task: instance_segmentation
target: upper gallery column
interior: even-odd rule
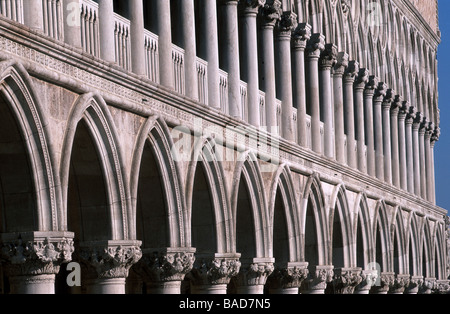
[[[357,160],[358,168],[362,173],[367,173],[367,161],[365,147],[365,130],[364,107],[364,91],[367,84],[369,80],[369,73],[367,69],[361,68],[356,79],[354,87],[354,92],[355,120],[356,133],[357,149]]]
[[[414,171],[415,171],[414,166],[414,146],[413,129],[413,125],[416,113],[413,106],[406,105],[406,117],[405,124],[406,132],[405,130],[406,136],[405,140],[406,142],[406,167],[407,175],[406,173],[407,183],[407,189],[410,193],[414,194],[415,190]]]
[[[296,27],[297,23],[295,14],[289,11],[287,11],[282,14],[277,26],[277,30],[276,41],[278,46],[277,67],[276,65],[277,73],[276,72],[277,80],[277,93],[282,101],[281,120],[281,133],[283,138],[289,141],[294,141],[294,131],[293,108],[292,75],[291,52],[291,48],[292,30]]]
[[[325,48],[325,36],[317,33],[312,35],[307,45],[306,52],[307,82],[306,87],[308,92],[307,95],[307,103],[310,107],[311,119],[311,134],[312,150],[317,153],[322,153],[321,129],[320,110],[320,97],[319,74],[318,64],[321,53]]]
[[[391,137],[391,107],[393,100],[393,92],[390,88],[386,93],[386,95],[383,101],[382,108],[382,112],[383,112],[382,116],[383,124],[382,131],[383,129],[383,138],[384,160],[384,178],[386,183],[392,184],[392,160]]]
[[[392,173],[392,182],[395,186],[400,188],[400,177],[399,156],[399,147],[398,124],[398,118],[399,112],[402,102],[401,96],[396,95],[392,104],[391,111],[391,139]]]
[[[346,124],[347,146],[347,165],[352,168],[357,168],[356,149],[355,124],[354,105],[354,98],[353,87],[357,74],[359,70],[359,63],[355,61],[350,61],[346,71],[344,75],[344,111]]]
[[[294,48],[293,57],[294,69],[293,73],[294,81],[294,105],[297,109],[297,134],[298,144],[302,147],[307,147],[307,122],[306,99],[306,89],[305,54],[305,50],[307,42],[311,37],[311,31],[312,27],[306,23],[300,23],[293,33],[293,50]]]
[[[160,78],[160,84],[170,89],[174,89],[174,81],[172,59],[172,35],[171,10],[170,1],[164,0],[155,0],[156,18],[156,31],[159,38],[158,44],[159,46],[159,56]]]
[[[399,166],[400,188],[404,190],[408,190],[408,185],[407,174],[408,170],[407,159],[407,147],[406,149],[407,141],[406,122],[407,112],[409,108],[406,102],[402,104],[399,110],[398,117],[398,132],[399,154]]]
[[[385,96],[387,87],[385,83],[380,82],[377,87],[375,91],[374,98],[374,119],[375,155],[376,177],[380,180],[384,181],[384,156],[383,133],[382,105]]]
[[[431,139],[430,148],[431,168],[432,198],[433,205],[434,204],[436,204],[436,185],[435,170],[435,166],[434,149],[436,142],[439,141],[440,136],[441,132],[439,127],[436,127],[432,135]]]
[[[270,133],[280,134],[279,127],[277,124],[276,84],[275,63],[274,30],[276,24],[282,15],[281,2],[277,0],[267,0],[265,4],[261,9],[260,20],[260,40],[259,42],[262,48],[260,50],[260,83],[261,89],[265,92],[266,120],[266,125]]]
[[[344,108],[343,79],[343,76],[348,65],[348,54],[344,52],[340,52],[337,57],[337,62],[334,68],[333,77],[334,100],[335,128],[335,139],[336,159],[340,164],[345,164],[346,160],[345,139],[345,131]]]
[[[144,27],[144,21],[143,0],[128,0],[128,5],[130,16],[130,28],[131,46],[132,66],[132,70],[135,74],[143,76],[146,74],[145,65],[145,50],[142,48],[145,46]]]
[[[113,0],[98,0],[99,8],[99,19],[100,55],[102,59],[108,62],[115,62],[115,44],[114,31],[115,27],[114,18],[114,11]]]
[[[431,144],[432,138],[434,131],[434,126],[432,122],[427,125],[427,126],[424,138],[425,142],[424,141],[425,149],[425,156],[426,178],[426,189],[427,193],[426,196],[426,200],[433,202],[434,198],[433,192],[433,176],[432,172],[433,166],[434,161],[432,160],[431,149]]]
[[[238,0],[222,0],[223,16],[224,37],[222,41],[227,44],[223,46],[223,57],[224,69],[228,74],[228,101],[229,105],[228,110],[229,115],[236,118],[242,118],[241,98],[240,89],[240,62],[238,20]]]
[[[426,117],[422,116],[422,120],[420,121],[419,138],[419,152],[420,158],[419,156],[420,164],[420,170],[421,194],[420,194],[423,199],[426,199],[427,195],[427,190],[426,169],[425,144],[425,135],[428,123],[427,122]]]
[[[260,126],[261,122],[259,87],[258,51],[257,28],[257,17],[260,7],[265,4],[265,0],[240,0],[239,4],[240,8],[241,24],[241,42],[242,70],[241,77],[247,84],[248,110],[248,123],[255,126]]]
[[[370,176],[375,177],[376,175],[376,169],[375,146],[374,123],[374,105],[373,105],[375,90],[378,85],[378,79],[374,76],[370,76],[367,84],[364,90],[364,100],[365,122],[365,131],[367,142],[367,172]]]
[[[81,35],[80,14],[81,0],[64,0],[63,3],[64,28],[64,41],[68,44],[78,48],[82,47],[81,39]]]
[[[333,95],[331,76],[331,69],[336,64],[337,58],[337,46],[333,44],[326,44],[325,48],[321,54],[319,65],[320,93],[320,97],[321,107],[323,111],[324,127],[324,156],[331,158],[335,158],[334,140],[334,128]]]
[[[199,43],[206,61],[208,62],[208,103],[211,107],[219,109],[220,105],[219,55],[218,29],[217,6],[217,1],[203,0],[199,0],[198,8],[201,16],[200,31],[203,35],[202,39]]]
[[[42,0],[26,0],[26,4],[23,6],[24,14],[24,24],[34,30],[41,31],[45,30],[44,29],[43,11],[43,7]]]
[[[414,167],[413,165],[414,179],[414,194],[421,197],[421,188],[420,165],[420,150],[419,133],[422,117],[421,113],[417,112],[414,117],[412,129],[413,143],[413,159]]]

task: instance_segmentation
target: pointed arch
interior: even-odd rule
[[[164,194],[165,206],[168,228],[168,245],[171,247],[189,247],[186,223],[186,214],[182,181],[179,168],[175,154],[177,153],[174,149],[174,144],[168,127],[163,119],[157,116],[154,116],[147,119],[142,125],[138,135],[133,153],[130,181],[130,186],[132,202],[132,219],[136,223],[136,207],[137,201],[140,169],[143,162],[144,145],[148,144],[154,157],[161,178],[162,188]]]
[[[389,219],[387,213],[386,204],[381,200],[377,202],[375,211],[373,231],[373,235],[374,239],[376,239],[375,243],[376,249],[376,262],[380,264],[381,269],[384,273],[390,271],[391,266],[390,259],[390,246],[391,240],[390,227]]]
[[[55,167],[55,152],[51,140],[51,130],[41,103],[30,76],[22,65],[13,61],[2,61],[0,65],[0,96],[15,119],[23,142],[29,164],[30,178],[34,189],[32,197],[36,203],[32,213],[24,213],[33,217],[33,226],[28,226],[36,230],[23,230],[26,231],[67,231],[67,225],[64,213],[62,209],[62,200],[59,182],[59,174]]]
[[[433,235],[430,224],[429,219],[425,218],[423,229],[421,245],[422,251],[421,266],[422,264],[422,274],[424,278],[434,278],[433,267],[433,256],[432,252],[433,242]]]
[[[392,220],[391,237],[392,240],[391,245],[392,251],[393,253],[391,257],[393,267],[392,270],[398,274],[406,274],[407,270],[406,265],[407,265],[406,242],[406,232],[401,211],[402,211],[402,208],[397,206],[394,211],[394,216]],[[398,270],[394,268],[398,266]]]
[[[412,276],[421,276],[420,265],[420,242],[421,234],[419,222],[416,214],[412,214],[411,217],[409,227],[410,225],[409,232],[409,237],[407,245],[407,251],[410,255],[409,260],[409,274]]]
[[[354,211],[355,213],[355,221],[353,227],[353,232],[356,236],[355,243],[356,261],[356,266],[369,270],[373,262],[374,264],[376,260],[374,246],[374,239],[372,231],[372,224],[368,202],[367,195],[362,192],[357,195],[354,205],[355,207]],[[357,246],[359,240],[358,236],[362,236],[361,240],[362,248]],[[364,261],[360,261],[358,257],[362,257]],[[358,228],[360,228],[360,233],[358,232]]]

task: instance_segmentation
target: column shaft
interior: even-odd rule
[[[130,32],[131,48],[132,66],[132,70],[135,74],[143,76],[146,74],[145,54],[144,45],[145,47],[144,28],[144,21],[143,0],[129,0],[128,2],[130,17]]]
[[[201,32],[203,35],[200,45],[202,48],[205,59],[208,63],[208,105],[214,108],[220,108],[220,96],[219,63],[219,48],[218,33],[217,2],[208,0],[199,0],[199,9],[201,13],[203,24],[201,24]]]
[[[408,171],[407,156],[407,137],[405,120],[407,114],[405,108],[402,107],[399,112],[398,119],[398,132],[399,140],[398,138],[399,148],[399,166],[400,184],[400,188],[404,190],[408,190],[408,179],[407,175]]]
[[[425,156],[426,178],[426,200],[430,201],[431,203],[433,200],[433,188],[432,190],[433,184],[432,168],[431,149],[431,142],[432,132],[429,127],[425,133],[424,141],[425,149]]]
[[[80,4],[80,0],[64,0],[63,5],[64,27],[64,41],[68,44],[78,48],[82,48],[81,38],[80,9],[81,5]]]
[[[407,176],[406,174],[407,180],[407,188],[408,192],[415,194],[414,171],[414,157],[413,146],[414,144],[412,127],[413,123],[413,116],[408,115],[406,121],[406,160],[407,168],[406,166]]]
[[[24,13],[24,24],[34,30],[41,31],[45,30],[44,29],[43,8],[42,0],[27,0],[23,7]]]
[[[416,196],[421,196],[421,188],[420,165],[420,161],[419,138],[419,133],[420,123],[419,123],[417,118],[419,115],[418,113],[415,120],[414,118],[413,128],[412,126],[413,148],[413,159],[414,167],[413,165],[414,179],[414,192]]]
[[[322,153],[321,127],[320,112],[320,97],[319,74],[318,62],[320,57],[321,51],[325,49],[324,36],[320,34],[313,34],[308,43],[307,50],[306,64],[307,70],[307,103],[310,107],[311,119],[311,128],[312,150],[317,153]]]
[[[367,172],[370,176],[375,177],[376,175],[376,167],[375,146],[374,123],[374,104],[373,104],[375,88],[377,87],[378,82],[375,77],[371,76],[364,92],[365,124],[364,122],[365,128],[367,151]]]
[[[365,132],[364,101],[364,91],[365,87],[368,82],[368,71],[365,69],[360,69],[358,76],[355,83],[354,92],[355,120],[356,118],[355,124],[356,130],[355,130],[357,145],[357,162],[358,168],[362,173],[367,173],[367,166],[366,149],[365,142],[366,136]]]
[[[115,30],[114,13],[113,0],[98,0],[99,8],[99,26],[100,48],[100,55],[102,59],[108,62],[115,62],[115,47],[114,28]]]
[[[391,139],[392,173],[392,182],[394,186],[400,188],[400,176],[399,155],[399,145],[398,122],[398,117],[401,101],[398,95],[396,97],[391,108]]]
[[[344,107],[343,79],[343,76],[347,66],[348,66],[348,54],[342,52],[338,54],[337,63],[334,70],[333,79],[334,98],[335,130],[335,137],[336,159],[339,163],[344,164],[346,163],[345,135]]]
[[[223,2],[223,17],[224,37],[222,41],[227,44],[223,47],[224,58],[223,59],[224,69],[228,74],[228,114],[239,119],[243,118],[241,104],[240,81],[240,64],[239,43],[238,20],[238,14],[237,10],[238,0],[228,0]]]
[[[427,186],[426,175],[426,167],[425,146],[425,132],[426,132],[424,123],[422,123],[419,132],[419,141],[420,169],[420,173],[421,191],[420,196],[424,199],[426,199],[427,195]]]
[[[391,142],[391,119],[390,114],[392,98],[391,92],[392,91],[388,90],[388,94],[386,96],[382,106],[383,116],[383,139],[384,161],[384,178],[386,183],[392,184],[392,165]]]
[[[344,77],[344,110],[346,126],[347,144],[347,165],[352,168],[357,168],[356,147],[355,125],[354,104],[354,97],[353,87],[356,76],[359,70],[359,64],[355,61],[351,61],[347,69],[346,73]]]
[[[374,129],[375,143],[374,141],[375,149],[376,175],[379,180],[384,181],[384,155],[383,132],[383,125],[382,104],[384,97],[386,93],[386,84],[380,83],[375,91],[374,100]]]
[[[174,89],[174,76],[173,71],[172,48],[172,43],[171,10],[170,1],[164,0],[155,0],[156,18],[156,31],[159,38],[158,44],[159,50],[159,58],[160,80],[160,84],[170,89]]]

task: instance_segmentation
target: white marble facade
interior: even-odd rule
[[[434,149],[440,136],[436,55],[440,37],[409,0],[350,1],[346,0],[151,0],[6,0],[0,2],[0,223],[2,293],[201,294],[289,294],[448,293],[448,212],[435,204]],[[81,266],[81,286],[68,287],[69,263]]]

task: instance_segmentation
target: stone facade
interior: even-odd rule
[[[416,4],[405,0],[351,1],[345,0],[321,1],[157,0],[153,1],[73,0],[6,0],[0,7],[0,185],[2,293],[56,293],[251,294],[274,293],[291,294],[448,293],[448,212],[435,204],[434,148],[440,136],[437,85],[436,53],[440,38],[427,11],[413,9]],[[66,279],[80,265],[81,286],[69,287]]]

